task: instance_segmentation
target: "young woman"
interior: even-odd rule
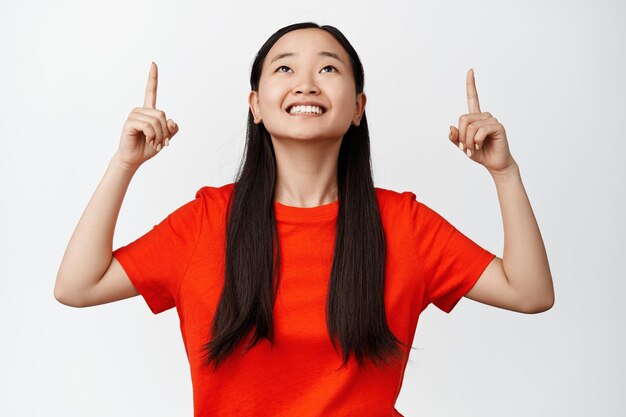
[[[552,280],[543,243],[502,125],[489,113],[480,111],[472,70],[467,79],[469,113],[460,117],[458,128],[451,127],[450,140],[488,170],[495,181],[504,221],[505,243],[503,259],[482,248],[410,193],[373,187],[362,66],[356,51],[338,29],[307,22],[284,27],[272,35],[259,50],[251,70],[246,151],[235,182],[218,187],[204,186],[194,197],[132,243],[111,252],[114,227],[127,186],[137,169],[165,147],[179,128],[156,107],[157,67],[152,64],[143,108],[134,108],[124,126],[120,146],[70,240],[57,277],[54,296],[63,304],[85,307],[142,295],[154,315],[176,306],[191,371],[195,416],[317,416],[338,415],[378,416],[401,415],[395,408],[420,313],[431,303],[448,314],[463,296],[489,305],[529,314],[548,310],[554,302]]]

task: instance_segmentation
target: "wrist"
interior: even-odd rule
[[[123,161],[119,158],[117,152],[110,161],[109,166],[122,171],[126,173],[133,174],[137,171],[140,165],[134,166],[136,165],[131,165]]]
[[[519,176],[520,172],[519,167],[515,160],[512,160],[512,162],[504,168],[496,170],[489,170],[489,172],[494,179],[505,179]]]

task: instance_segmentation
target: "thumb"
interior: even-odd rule
[[[167,126],[169,131],[172,136],[176,134],[179,130],[179,126],[171,119],[170,118],[167,122]]]
[[[457,128],[451,124],[448,138],[452,141],[451,142],[458,146],[459,140],[459,132]]]

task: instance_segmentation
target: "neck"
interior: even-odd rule
[[[272,139],[275,153],[277,170],[277,177],[275,188],[274,200],[285,205],[299,207],[313,207],[331,203],[338,199],[337,174],[337,162],[341,139],[333,141],[312,139],[302,140],[278,140]]]

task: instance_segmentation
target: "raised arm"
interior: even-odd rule
[[[155,108],[158,79],[157,65],[152,62],[143,107],[133,109],[124,125],[118,150],[111,160],[103,178],[89,202],[70,239],[57,274],[54,290],[54,297],[60,302],[70,306],[81,307],[100,304],[130,297],[138,294],[125,272],[112,256],[112,244],[115,227],[123,199],[134,174],[143,163],[158,153],[164,145],[169,147],[169,139],[178,132],[178,126],[171,120],[166,120],[164,112]]]
[[[467,73],[466,82],[469,113],[460,116],[458,128],[451,126],[449,139],[463,151],[474,161],[486,167],[494,179],[498,195],[504,226],[504,251],[503,258],[496,257],[488,266],[474,286],[465,296],[473,300],[510,310],[527,313],[536,313],[546,311],[553,306],[555,298],[553,284],[546,251],[530,202],[522,183],[519,167],[510,153],[507,136],[503,125],[488,112],[481,112],[478,99],[473,70]]]

